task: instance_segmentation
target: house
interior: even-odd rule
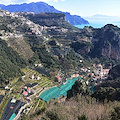
[[[40,80],[40,78],[41,77],[37,76],[37,80]]]
[[[33,80],[35,78],[34,73],[30,78]]]
[[[9,89],[8,85],[7,87],[6,85],[5,89]]]
[[[22,95],[27,96],[28,94],[27,90],[26,92],[25,90],[22,94]]]
[[[56,76],[57,80],[57,82],[61,82],[61,77],[60,76]]]
[[[24,86],[23,89],[27,89],[27,86]]]
[[[110,69],[103,69],[103,75],[108,75]]]
[[[29,93],[31,93],[31,88],[29,86],[27,89],[28,94]]]
[[[70,76],[72,77],[70,78],[73,78],[77,75],[74,74]]]
[[[39,65],[37,64],[33,65],[36,67]]]
[[[10,109],[11,109],[15,108],[11,106]]]
[[[84,60],[79,60],[80,63],[84,62],[82,61]]]
[[[75,74],[75,77],[79,77],[79,74]]]
[[[38,85],[38,83],[36,82],[31,84],[31,88],[32,88]]]
[[[16,101],[17,100],[13,98],[11,101],[11,103],[15,103]]]
[[[42,64],[38,64],[38,67],[42,67]]]

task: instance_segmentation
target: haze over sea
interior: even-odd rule
[[[84,28],[86,26],[92,26],[94,28],[99,28],[103,27],[107,24],[112,24],[117,26],[120,27],[120,17],[116,16],[112,16],[100,15],[93,15],[95,16],[88,17],[84,17],[87,21],[88,19],[89,24],[75,25],[76,27],[80,28]]]

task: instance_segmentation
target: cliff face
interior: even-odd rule
[[[26,17],[30,20],[34,22],[36,24],[38,24],[42,26],[50,26],[48,27],[55,26],[59,26],[59,24],[65,22],[65,15],[61,13],[40,13],[38,14],[31,14],[23,15]]]
[[[94,29],[93,32],[92,40],[91,40],[94,46],[93,50],[91,51],[91,55],[94,56],[103,56],[114,59],[119,59],[120,61],[120,29],[116,26],[109,24],[100,29]]]
[[[120,78],[120,64],[115,66],[109,71],[109,79],[115,80],[114,79]]]

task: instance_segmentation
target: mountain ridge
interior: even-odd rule
[[[4,8],[4,10],[8,10],[10,12],[19,12],[17,11],[22,12],[22,11],[27,12],[34,12],[36,14],[42,12],[47,12],[60,13],[64,13],[66,16],[66,21],[73,25],[88,24],[89,24],[89,22],[81,17],[81,16],[76,15],[72,15],[68,12],[63,12],[56,9],[52,6],[48,5],[47,3],[41,2],[33,2],[28,4],[26,3],[20,4],[16,4],[6,5],[0,4],[0,8],[3,10]]]

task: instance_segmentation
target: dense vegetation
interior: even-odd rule
[[[68,101],[61,103],[57,102],[57,99],[55,102],[54,100],[48,103],[47,104],[47,108],[46,108],[43,110],[42,110],[38,108],[35,113],[33,113],[29,116],[23,116],[25,117],[21,120],[37,120],[41,118],[41,120],[119,120],[120,116],[119,114],[120,110],[120,106],[119,102],[106,102],[105,100],[104,104],[99,102],[96,102],[96,99],[88,96],[82,96],[78,94],[76,95],[78,96],[70,98]]]
[[[4,40],[0,39],[0,86],[2,86],[3,88],[4,84],[10,83],[9,82],[9,80],[15,77],[17,77],[23,74],[22,73],[20,70],[20,68],[22,68],[26,66],[27,64],[27,62],[19,56],[17,52],[15,52],[10,46],[9,48],[7,44]]]

